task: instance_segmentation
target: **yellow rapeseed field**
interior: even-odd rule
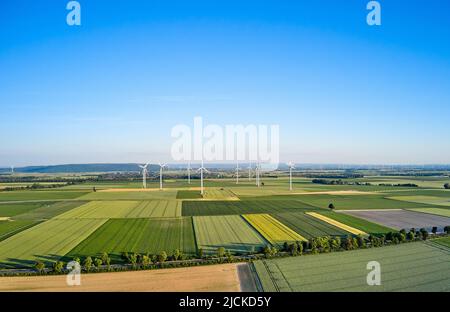
[[[275,245],[281,245],[285,242],[300,241],[306,241],[306,239],[291,229],[268,214],[247,214],[242,216],[262,235],[271,243]]]
[[[307,212],[305,213],[320,220],[335,226],[355,235],[366,235],[368,234],[360,230],[344,224],[335,220],[322,215],[314,212]]]

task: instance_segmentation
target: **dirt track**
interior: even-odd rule
[[[229,292],[236,292],[240,291],[240,286],[236,264],[223,264],[185,268],[167,269],[143,271],[84,274],[81,275],[81,286],[66,286],[66,275],[54,276],[34,276],[12,277],[0,277],[0,291],[31,291],[44,292],[48,291],[57,292],[84,291],[97,291],[101,292],[116,291],[122,292],[131,291],[145,292],[146,291],[162,291],[175,292],[179,291],[194,292],[222,291]]]

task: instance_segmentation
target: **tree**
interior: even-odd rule
[[[147,268],[149,266],[150,262],[151,261],[149,256],[147,255],[143,255],[141,259],[141,263],[143,268]]]
[[[423,228],[421,228],[420,231],[422,234],[422,239],[425,240],[428,238],[428,231],[427,231]]]
[[[202,259],[204,255],[204,252],[202,248],[199,248],[198,251],[198,258]]]
[[[35,266],[35,268],[38,272],[39,274],[43,274],[45,271],[45,264],[43,262],[39,261],[37,263],[36,261],[34,268]]]
[[[283,247],[283,251],[287,251],[285,252],[289,251],[289,244],[286,242],[284,242]]]
[[[340,237],[336,236],[338,237],[334,237],[331,241],[331,249],[335,251],[338,251],[339,250],[341,245],[341,241]]]
[[[133,254],[129,255],[129,263],[133,266],[131,267],[136,268],[138,260],[138,257],[136,253],[131,253]]]
[[[450,226],[445,226],[444,229],[444,231],[448,234],[450,234]]]
[[[297,243],[291,243],[293,244],[289,244],[288,249],[291,255],[294,256],[298,255],[298,247]]]
[[[110,269],[111,258],[109,256],[105,251],[102,255],[101,259],[104,265],[105,264],[107,267],[108,272]]]
[[[97,269],[97,271],[99,271],[101,266],[103,263],[102,259],[98,258],[97,257],[94,261],[95,265]]]
[[[90,272],[91,269],[93,264],[92,258],[89,255],[84,261],[84,267],[86,271],[86,272]]]
[[[450,183],[445,183],[444,186],[445,189],[450,189]]]
[[[217,250],[217,256],[220,258],[224,257],[225,253],[225,248],[223,247],[219,247]]]
[[[157,257],[158,262],[163,263],[161,262],[165,262],[167,259],[167,253],[164,251],[162,251]]]
[[[432,228],[432,233],[435,234],[437,233],[437,227],[435,226],[433,227]]]
[[[296,242],[298,253],[298,255],[302,255],[303,253],[304,247],[303,242],[296,241],[298,242]]]
[[[409,233],[408,231],[406,238],[408,239],[406,240],[413,241],[414,239],[414,232],[410,231]]]
[[[228,263],[232,263],[234,259],[234,257],[228,249],[225,254]]]
[[[329,209],[334,210],[335,208],[334,204],[332,203],[331,202],[328,206]]]
[[[72,261],[76,262],[81,265],[81,261],[79,257],[74,257]]]
[[[357,242],[359,247],[362,248],[366,248],[366,242],[364,237],[361,234],[357,236]]]
[[[172,259],[176,261],[181,259],[181,254],[179,249],[175,249],[172,256]]]
[[[64,267],[64,263],[60,261],[56,261],[53,265],[53,271],[56,273],[61,273]]]

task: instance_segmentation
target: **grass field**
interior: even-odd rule
[[[433,240],[432,242],[437,244],[443,246],[450,248],[450,237],[443,237],[445,238],[441,238]]]
[[[255,268],[265,291],[369,291],[450,291],[450,285],[450,250],[438,248],[419,242],[386,247],[316,255],[310,256],[265,260],[255,262]],[[366,264],[371,261],[376,261],[380,263],[381,269],[381,286],[367,286],[366,278],[369,271]]]
[[[85,240],[68,253],[68,257],[79,256],[92,256],[101,254],[103,252],[111,253],[117,260],[122,252],[132,252],[156,254],[165,251],[170,255],[176,248],[187,254],[192,254],[196,253],[195,240],[191,218],[173,218],[169,219],[111,219]]]
[[[22,231],[38,223],[37,221],[27,220],[18,220],[20,221],[13,220],[15,221],[0,221],[0,241],[1,241]]]
[[[181,217],[181,210],[182,206],[181,201],[173,200],[151,200],[149,201],[142,201],[137,204],[131,211],[124,215],[125,218],[158,218],[165,217],[163,218],[172,217]]]
[[[264,238],[272,244],[279,248],[286,242],[306,241],[306,239],[282,223],[274,218],[267,214],[250,214],[242,216],[264,237]]]
[[[450,209],[438,208],[415,208],[413,209],[408,209],[412,211],[427,213],[432,214],[433,214],[450,218]]]
[[[165,189],[161,191],[158,189],[147,189],[146,191],[142,190],[134,191],[127,191],[113,190],[92,192],[80,197],[79,199],[86,200],[130,200],[132,201],[137,200],[166,199],[176,199],[177,193],[177,189]]]
[[[194,226],[197,243],[198,248],[202,248],[207,253],[216,253],[218,248],[222,247],[234,253],[254,252],[265,246],[267,243],[261,235],[256,231],[240,216],[236,215],[230,216],[203,216],[193,217],[194,222]]]
[[[38,208],[52,204],[52,202],[31,202],[27,203],[6,203],[0,204],[0,217],[9,217],[18,215],[23,214]]]
[[[34,209],[22,214],[14,216],[14,219],[19,220],[38,220],[49,219],[71,210],[82,205],[88,203],[85,201],[81,201],[75,200],[77,201],[64,201],[58,202],[51,204],[44,204],[38,208]]]
[[[295,211],[309,211],[320,210],[316,208],[295,200],[275,200],[273,201],[253,200],[251,201],[187,201],[183,202],[182,215],[187,216],[230,215],[234,214],[271,213]]]
[[[53,219],[39,224],[6,239],[0,242],[0,267],[19,266],[26,266],[33,265],[36,260],[47,262],[55,261],[63,256],[92,233],[106,221],[105,219],[89,219],[67,220],[57,220]]]
[[[389,232],[393,232],[396,230],[373,222],[372,222],[353,216],[348,214],[331,212],[319,212],[323,215],[330,218],[347,225],[360,230],[367,233],[374,234],[384,234]]]
[[[202,198],[200,191],[186,190],[178,190],[176,198],[179,199],[198,199]]]
[[[418,204],[434,205],[443,206],[450,206],[450,196],[448,197],[429,196],[419,195],[416,195],[412,196],[392,196],[388,198],[399,201],[403,201]]]
[[[301,212],[287,212],[285,213],[280,213],[271,215],[284,224],[298,233],[304,237],[309,239],[309,238],[329,235],[332,236],[340,236],[347,235],[350,233],[339,228],[329,224],[316,219]]]
[[[307,214],[311,216],[329,224],[335,226],[352,234],[357,235],[366,235],[367,233],[356,228],[349,226],[334,219],[333,219],[321,214],[313,212],[308,212]]]
[[[46,200],[50,201],[54,200],[73,199],[77,198],[88,193],[87,192],[81,191],[75,191],[55,190],[49,191],[37,190],[27,191],[14,191],[0,192],[0,202],[13,201],[23,201],[42,200]]]

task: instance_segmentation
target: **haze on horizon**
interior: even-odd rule
[[[191,125],[195,116],[200,116],[208,123],[221,125],[234,124],[278,124],[280,128],[280,158],[282,162],[360,164],[450,164],[450,105],[450,3],[446,1],[382,1],[382,26],[370,28],[366,23],[366,1],[235,1],[126,1],[82,0],[82,26],[73,28],[66,24],[66,1],[5,1],[1,2],[0,19],[0,166],[11,166],[92,163],[170,162],[171,128],[178,124]]]

